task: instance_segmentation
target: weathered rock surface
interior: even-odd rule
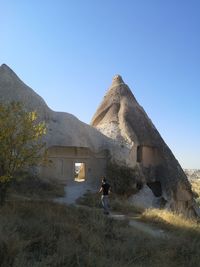
[[[155,195],[162,197],[166,207],[175,211],[179,211],[189,215],[195,214],[194,208],[195,204],[190,184],[183,170],[169,148],[166,144],[142,107],[138,103],[128,86],[124,82],[121,77],[118,75],[114,77],[111,87],[108,90],[103,100],[92,119],[91,125],[95,127],[107,136],[116,140],[122,145],[128,148],[130,152],[127,162],[130,167],[134,167],[137,166],[140,170],[143,178],[144,176],[146,180],[141,182],[149,185]],[[158,191],[158,186],[160,183],[160,188]]]
[[[55,146],[87,147],[96,153],[106,149],[109,150],[113,160],[123,165],[127,165],[133,168],[137,166],[141,173],[141,181],[145,187],[147,184],[157,198],[162,198],[165,207],[182,212],[189,215],[195,212],[196,208],[190,184],[183,170],[143,109],[138,103],[127,85],[125,84],[120,76],[116,76],[102,103],[95,114],[92,121],[92,126],[85,124],[69,113],[60,112],[56,112],[50,109],[42,98],[20,80],[16,74],[7,66],[4,63],[0,68],[0,102],[4,103],[14,101],[23,102],[27,110],[36,110],[39,115],[39,119],[45,121],[47,125],[47,135],[44,137],[48,147]],[[142,148],[145,156],[145,161],[138,161],[138,148]]]
[[[20,79],[7,65],[3,64],[0,68],[0,102],[4,103],[14,101],[18,101],[23,103],[27,110],[36,110],[39,116],[39,119],[45,121],[47,125],[47,134],[45,138],[48,147],[53,146],[67,146],[84,147],[88,147],[97,152],[108,147],[110,143],[110,139],[102,134],[94,128],[82,122],[75,117],[71,114],[62,112],[55,112],[50,109],[42,98],[37,94],[29,87],[20,80]],[[110,146],[112,147],[112,141]]]
[[[132,195],[129,199],[130,202],[135,204],[133,205],[137,207],[137,208],[144,209],[155,207],[156,208],[158,207],[157,203],[157,199],[154,195],[150,188],[146,185],[144,185],[142,189],[136,194]]]

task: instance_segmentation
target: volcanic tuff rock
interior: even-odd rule
[[[109,137],[112,138],[128,148],[130,151],[129,166],[133,167],[137,166],[141,173],[141,177],[145,177],[142,181],[144,185],[147,184],[155,194],[156,197],[159,197],[166,207],[176,211],[186,211],[186,213],[195,213],[196,208],[190,183],[180,165],[166,144],[142,107],[138,103],[128,86],[124,82],[121,76],[117,75],[114,78],[111,86],[108,90],[96,112],[92,119],[91,125],[95,127],[100,131]]]
[[[151,121],[148,117],[144,110],[138,103],[128,86],[124,82],[121,76],[117,75],[113,79],[112,85],[108,90],[103,100],[92,119],[91,125],[92,125],[111,138],[116,139],[116,138],[124,144],[130,147],[135,144],[150,146],[159,146],[161,142],[161,137],[160,135]]]
[[[62,112],[56,112],[50,109],[42,98],[37,94],[29,87],[20,80],[20,79],[7,65],[3,64],[0,68],[0,102],[4,103],[14,101],[22,102],[27,110],[36,110],[39,116],[39,119],[45,121],[47,125],[47,135],[44,137],[48,147],[53,146],[66,146],[85,147],[89,147],[92,151],[97,152],[109,148],[114,151],[120,151],[116,154],[123,158],[124,155],[119,155],[121,153],[118,146],[109,138],[105,136],[94,128],[82,122],[75,117],[71,114]]]
[[[140,172],[141,182],[148,185],[159,199],[165,204],[165,207],[185,213],[190,214],[197,210],[194,202],[190,184],[186,176],[181,167],[143,109],[138,103],[130,90],[120,76],[116,76],[102,103],[93,118],[91,127],[79,120],[74,116],[68,113],[54,111],[49,108],[41,97],[34,92],[31,88],[24,84],[12,70],[4,64],[0,68],[0,102],[4,103],[14,101],[23,102],[27,110],[37,110],[40,120],[44,120],[47,125],[47,135],[44,137],[48,147],[55,146],[63,146],[86,147],[90,148],[93,152],[99,152],[103,150],[109,150],[113,160],[120,164],[129,166],[133,168],[137,166]],[[143,198],[143,193],[142,189],[139,196]],[[142,158],[143,153],[145,157]],[[140,159],[138,161],[138,154]]]

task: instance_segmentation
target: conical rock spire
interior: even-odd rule
[[[191,190],[191,186],[187,178],[180,165],[144,110],[139,104],[132,93],[130,89],[124,82],[121,76],[117,75],[113,79],[112,85],[108,90],[92,119],[91,124],[104,134],[121,144],[122,147],[126,146],[129,150],[129,160],[127,161],[132,168],[138,167],[142,177],[145,177],[144,181],[140,182],[150,185],[156,196],[160,193],[160,198],[165,204],[165,206],[177,211],[184,210],[186,213],[191,211],[194,208],[187,209],[188,202],[193,207],[193,194]]]
[[[118,74],[113,77],[113,78],[111,87],[118,86],[121,84],[124,84],[124,82],[122,78],[119,74]]]

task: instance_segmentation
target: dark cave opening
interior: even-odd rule
[[[161,183],[158,181],[154,181],[156,182],[151,182],[147,183],[147,186],[152,190],[153,194],[157,197],[161,197],[162,195],[162,190]]]

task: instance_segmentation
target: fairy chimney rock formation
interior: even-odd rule
[[[171,151],[164,141],[148,116],[144,110],[139,104],[129,88],[124,82],[120,75],[116,75],[113,79],[111,86],[108,90],[92,119],[91,124],[101,132],[114,140],[129,149],[129,154],[127,162],[129,167],[139,169],[142,185],[148,185],[161,205],[176,211],[194,214],[196,209],[196,205],[194,201],[193,195],[190,184],[183,170]]]
[[[126,127],[122,116],[124,107],[124,104],[122,107],[121,103],[124,103],[124,99],[126,102],[126,96],[130,95],[128,89],[127,85],[123,81],[122,77],[120,75],[116,75],[113,79],[112,84],[104,98],[102,103],[93,117],[91,125],[97,128],[101,132],[109,137],[130,148],[132,145],[132,141],[125,129]]]
[[[157,203],[161,203],[164,207],[190,215],[198,212],[193,196],[190,184],[180,165],[160,135],[144,110],[137,101],[129,88],[124,82],[120,75],[116,75],[102,102],[93,117],[91,125],[87,125],[79,120],[71,114],[62,112],[55,112],[48,107],[44,100],[22,81],[6,64],[0,65],[0,103],[8,103],[12,101],[17,101],[22,102],[27,110],[37,110],[39,119],[45,121],[47,126],[47,132],[45,139],[48,148],[56,147],[63,148],[69,147],[82,148],[88,148],[95,155],[103,151],[109,152],[112,159],[119,164],[138,169],[143,186],[136,200],[140,202],[140,197],[144,200],[147,186],[152,190]],[[94,156],[95,164],[99,164],[98,159]],[[152,193],[147,195],[152,198]],[[60,157],[59,152],[57,157]]]

